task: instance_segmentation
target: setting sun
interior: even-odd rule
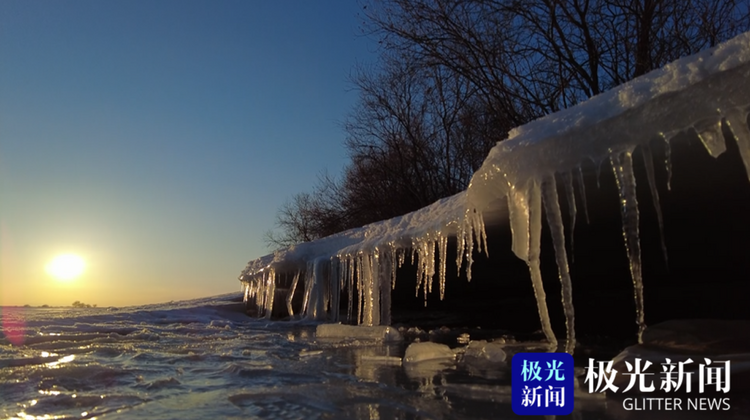
[[[46,267],[47,273],[60,280],[70,280],[79,276],[83,273],[85,266],[85,262],[81,257],[73,254],[63,254],[55,257]]]

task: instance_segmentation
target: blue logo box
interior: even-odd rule
[[[522,415],[569,415],[574,409],[574,362],[572,356],[566,353],[518,353],[513,356],[511,366],[512,384],[512,407],[515,414]]]

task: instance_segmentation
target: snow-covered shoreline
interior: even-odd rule
[[[572,293],[557,184],[563,183],[567,202],[574,202],[576,193],[573,182],[580,174],[581,163],[589,159],[599,164],[609,159],[618,183],[624,234],[636,297],[637,318],[641,333],[644,328],[638,211],[631,155],[639,145],[646,162],[649,185],[659,212],[649,141],[660,138],[668,144],[677,133],[695,129],[711,156],[717,157],[726,149],[722,127],[733,133],[750,178],[750,132],[746,123],[750,108],[750,33],[745,33],[716,47],[679,60],[573,107],[531,122],[512,131],[509,138],[494,147],[466,191],[409,214],[302,244],[250,261],[240,276],[246,299],[253,299],[270,317],[281,273],[294,276],[293,284],[285,284],[288,308],[292,311],[291,296],[302,278],[305,288],[302,315],[314,319],[338,320],[338,290],[349,290],[349,319],[368,325],[390,323],[390,289],[395,283],[396,268],[404,263],[410,252],[417,269],[417,282],[426,294],[432,291],[433,276],[437,274],[441,298],[445,290],[447,246],[448,236],[458,239],[457,265],[470,277],[473,252],[487,249],[483,216],[491,212],[505,214],[505,210],[496,208],[507,196],[509,221],[513,234],[513,252],[528,264],[544,332],[551,344],[557,343],[549,321],[539,265],[542,205],[553,235],[568,327],[567,348],[572,351],[575,344]]]

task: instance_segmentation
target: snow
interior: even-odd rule
[[[508,217],[513,237],[512,250],[529,268],[543,330],[551,347],[558,342],[551,329],[540,269],[541,216],[543,205],[553,239],[568,330],[564,348],[571,353],[575,345],[574,311],[564,232],[556,181],[561,180],[571,216],[569,231],[573,233],[575,213],[574,177],[588,218],[580,164],[588,159],[599,165],[608,161],[616,177],[621,203],[622,228],[634,287],[640,338],[645,329],[639,231],[639,212],[635,192],[636,181],[632,165],[633,154],[637,147],[645,157],[648,182],[662,232],[662,219],[648,142],[661,138],[667,145],[666,168],[671,177],[669,142],[676,134],[686,131],[696,132],[710,155],[716,157],[726,149],[722,132],[723,127],[733,133],[750,180],[750,131],[746,122],[750,108],[750,33],[745,33],[713,48],[674,62],[576,106],[544,117],[512,130],[507,140],[500,142],[492,149],[481,168],[475,173],[467,190],[412,213],[285,249],[249,262],[240,277],[247,299],[254,299],[266,315],[270,314],[280,273],[290,274],[297,280],[304,272],[305,296],[302,316],[309,319],[338,321],[338,291],[349,291],[348,319],[364,325],[390,324],[390,291],[395,283],[395,270],[409,258],[417,265],[417,293],[431,294],[436,274],[441,299],[445,292],[447,242],[448,236],[456,236],[458,245],[457,260],[459,272],[463,267],[470,282],[473,252],[486,252],[485,217]],[[291,314],[291,296],[297,284],[295,280],[287,299]],[[507,212],[498,205],[508,202]],[[662,233],[662,250],[666,253]]]

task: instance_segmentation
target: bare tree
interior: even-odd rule
[[[344,205],[359,225],[400,215],[428,205],[439,199],[459,192],[466,188],[472,174],[479,167],[490,148],[500,139],[499,132],[492,133],[493,124],[476,124],[484,110],[477,99],[475,90],[467,80],[441,66],[424,67],[399,54],[388,56],[383,54],[380,68],[368,71],[360,68],[353,80],[360,93],[360,101],[355,107],[345,125],[347,136],[346,144],[352,163],[347,167],[342,189],[346,195]]]
[[[315,239],[345,229],[404,214],[465,189],[471,177],[495,142],[505,139],[509,130],[535,118],[571,106],[685,55],[692,54],[750,29],[750,0],[371,0],[364,10],[365,32],[379,39],[381,50],[380,62],[374,68],[357,68],[352,80],[361,97],[344,124],[350,161],[340,182],[324,177],[311,193],[300,193],[280,209],[277,222],[282,234],[268,233],[267,243],[279,246]]]
[[[349,228],[350,224],[346,219],[344,209],[339,205],[342,195],[338,183],[327,174],[323,173],[319,177],[312,193],[298,193],[289,201],[285,202],[277,212],[276,221],[276,230],[267,231],[264,238],[267,246],[272,249],[286,247],[324,237]]]
[[[513,127],[537,117],[569,106],[681,57],[716,44],[750,28],[750,2],[746,0],[373,0],[365,10],[367,21],[366,31],[379,37],[384,49],[401,51],[416,58],[425,66],[442,65],[472,82],[492,110],[507,117]]]

